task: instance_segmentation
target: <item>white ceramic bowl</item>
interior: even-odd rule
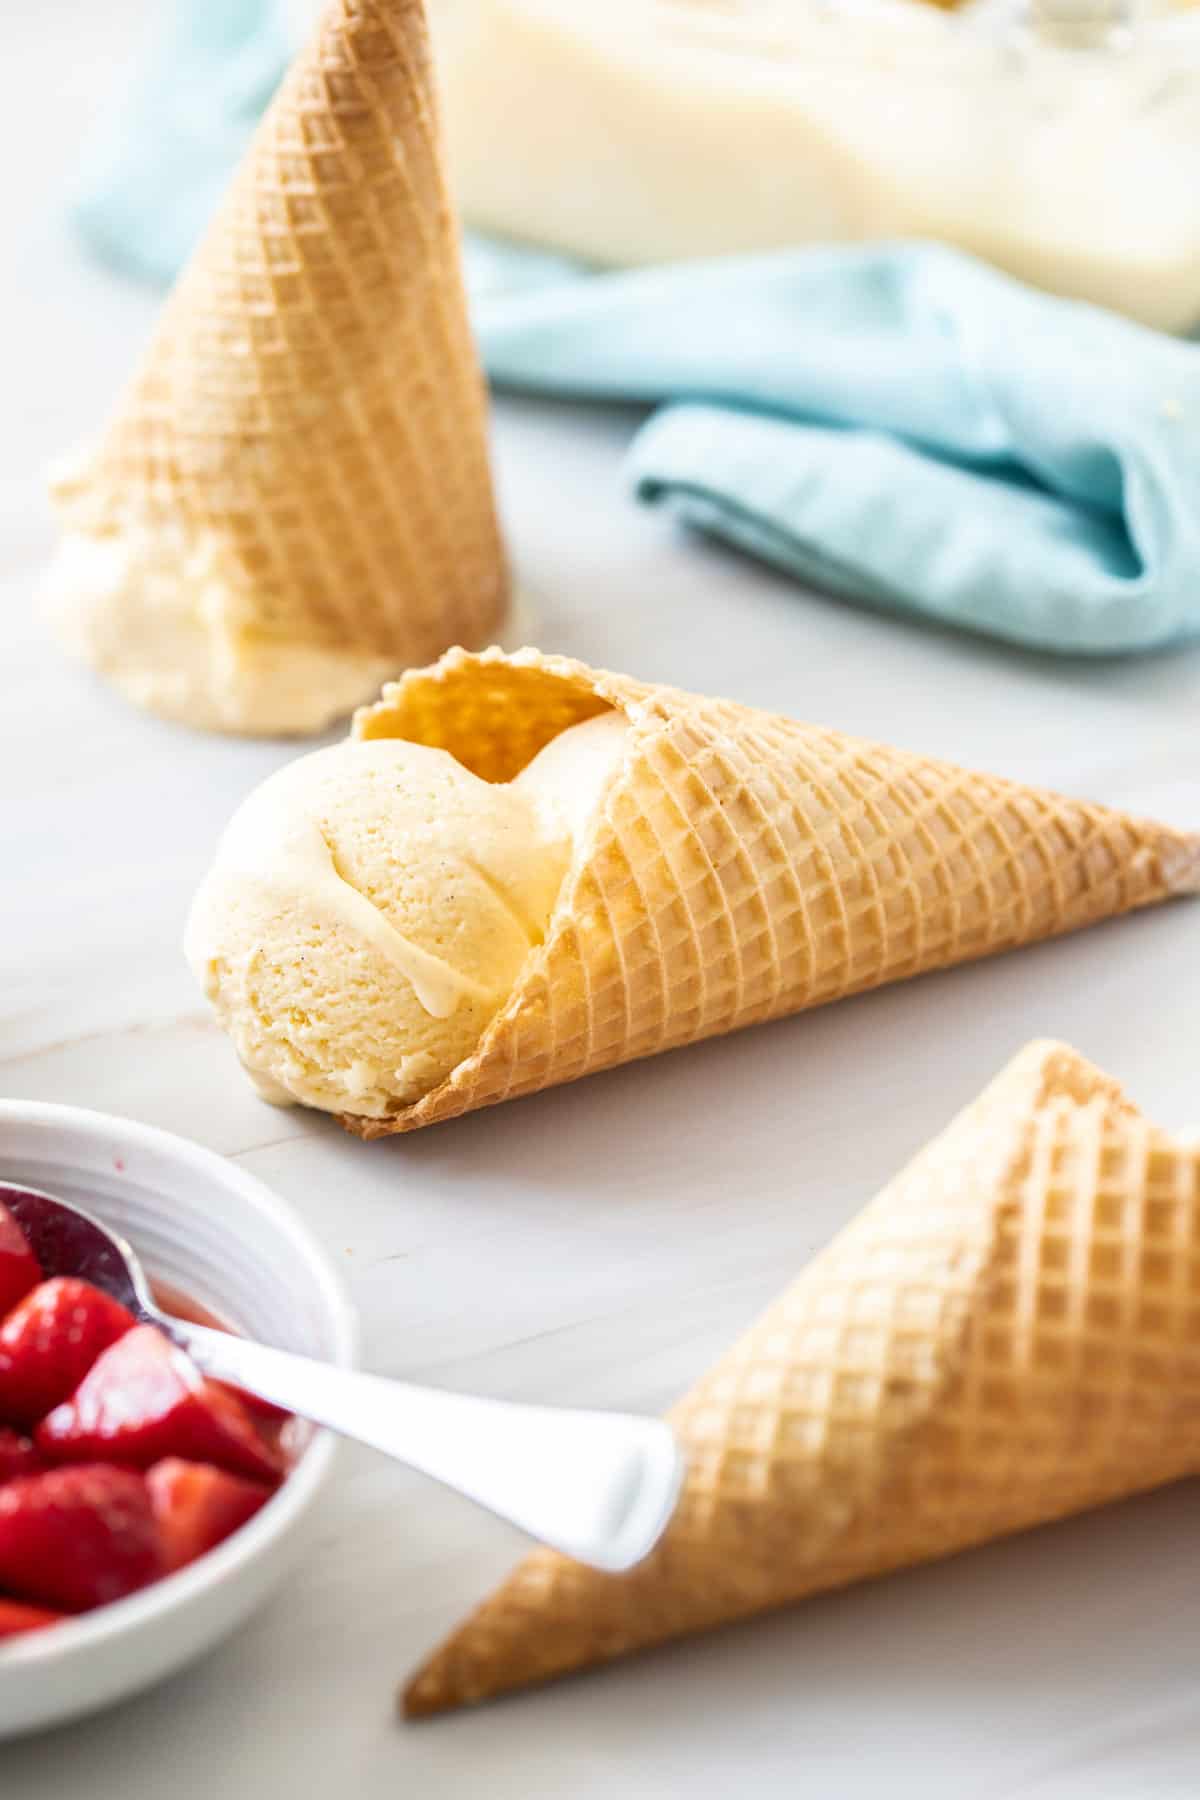
[[[353,1362],[356,1338],[353,1313],[323,1251],[278,1198],[238,1166],[178,1137],[123,1119],[69,1107],[0,1101],[0,1180],[35,1186],[86,1206],[130,1238],[152,1276],[170,1283],[250,1336],[345,1366]],[[62,1721],[124,1697],[173,1672],[227,1634],[279,1583],[302,1544],[299,1528],[330,1468],[335,1439],[315,1431],[280,1490],[249,1524],[195,1564],[120,1602],[68,1623],[0,1645],[0,1738]]]

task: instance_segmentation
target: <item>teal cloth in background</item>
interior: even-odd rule
[[[491,380],[524,391],[644,403],[658,408],[629,451],[630,480],[638,497],[840,596],[1049,651],[1093,655],[1146,650],[1200,636],[1200,350],[1099,310],[1038,294],[963,255],[930,245],[801,250],[628,272],[591,272],[558,255],[471,240],[466,261],[476,327]],[[97,160],[75,215],[92,245],[111,261],[153,279],[169,279],[195,240],[287,59],[288,32],[283,0],[183,0],[167,43],[120,114],[121,126]]]
[[[118,97],[107,123],[88,152],[86,181],[73,207],[73,220],[95,253],[123,271],[164,285],[173,279],[199,237],[279,80],[294,49],[286,0],[173,0],[167,23],[129,91]]]
[[[482,302],[476,319],[486,363],[495,381],[526,390],[665,404],[635,438],[629,463],[638,495],[836,593],[1046,650],[1089,655],[1148,649],[1200,634],[1200,349],[1099,310],[1036,293],[969,258],[931,245],[871,249],[808,250],[579,278]]]

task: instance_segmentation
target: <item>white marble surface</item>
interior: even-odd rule
[[[59,204],[86,130],[146,9],[143,0],[47,0],[5,13],[0,450],[0,819],[0,1093],[107,1107],[190,1135],[242,1161],[296,1203],[336,1255],[362,1310],[371,1366],[528,1398],[657,1407],[688,1381],[805,1257],[1032,1034],[1061,1034],[1115,1072],[1167,1123],[1198,1120],[1200,909],[1180,905],[1011,958],[897,989],[400,1141],[364,1147],[321,1118],[273,1112],[252,1098],[193,988],[177,947],[185,904],[227,812],[288,750],[192,736],[132,713],[53,653],[36,623],[31,592],[51,538],[38,487],[42,460],[93,422],[132,356],[152,302],[83,265],[59,226]],[[521,1800],[558,1796],[915,1795],[936,1800],[1158,1800],[1197,1793],[1200,1705],[1195,1669],[1200,1555],[1193,1490],[1183,1487],[478,1713],[406,1730],[391,1713],[393,1685],[502,1572],[518,1546],[503,1528],[381,1460],[350,1453],[295,1581],[236,1641],[149,1696],[80,1726],[0,1749],[0,1793],[21,1800],[114,1800],[159,1790],[180,1800],[483,1795]],[[1186,823],[1200,819],[1200,652],[1111,668],[1048,663],[877,619],[795,589],[634,509],[618,480],[629,417],[548,405],[503,404],[495,432],[507,521],[523,574],[540,595],[542,642],[594,660],[824,720]]]

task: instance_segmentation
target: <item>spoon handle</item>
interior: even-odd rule
[[[521,1404],[420,1387],[387,1378],[348,1371],[164,1315],[160,1323],[206,1374],[244,1388],[303,1417],[372,1446],[464,1494],[542,1542],[603,1570],[622,1571],[643,1558],[657,1541],[674,1508],[682,1475],[682,1460],[667,1423],[633,1415]]]

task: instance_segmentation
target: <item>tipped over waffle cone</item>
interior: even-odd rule
[[[624,757],[568,875],[546,934],[474,1052],[425,1097],[385,1118],[345,1117],[345,1125],[367,1137],[405,1131],[651,1054],[907,977],[1061,933],[1200,887],[1200,839],[1101,808],[718,699],[698,697],[526,650],[514,656],[452,652],[432,669],[410,673],[355,719],[360,737],[402,737],[447,749],[485,779],[508,780],[558,731],[613,706],[630,725]]]
[[[1028,1048],[843,1231],[669,1415],[689,1463],[679,1508],[657,1550],[626,1576],[603,1575],[549,1551],[536,1551],[415,1675],[403,1698],[410,1716],[439,1712],[957,1550],[1178,1478],[1200,1467],[1200,1144],[1179,1142],[1151,1125],[1110,1080],[1068,1047],[1038,1042]]]
[[[450,643],[487,641],[505,612],[507,577],[489,474],[484,390],[467,323],[455,224],[443,173],[425,22],[420,0],[332,0],[314,39],[285,78],[203,242],[167,303],[140,370],[101,442],[57,482],[56,499],[69,537],[51,579],[51,602],[65,637],[143,704],[198,724],[250,732],[315,728],[377,691],[385,676],[440,654]]]

